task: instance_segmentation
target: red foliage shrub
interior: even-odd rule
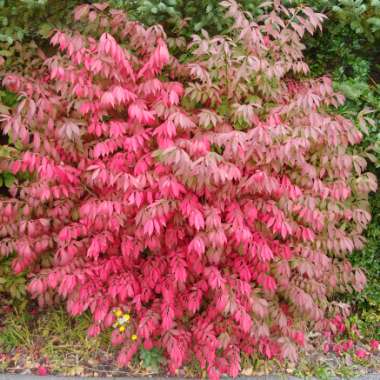
[[[20,157],[2,162],[3,168],[31,174],[12,188],[13,198],[1,201],[1,253],[18,252],[13,267],[17,273],[29,267],[32,278],[28,289],[42,306],[60,298],[66,299],[68,312],[76,316],[90,309],[94,321],[88,333],[94,336],[115,323],[115,308],[131,314],[126,328],[113,331],[113,343],[121,345],[119,365],[126,365],[142,343],[147,349],[158,346],[165,350],[172,373],[194,355],[212,379],[224,372],[235,377],[240,371],[240,353],[257,351],[268,357],[297,359],[297,346],[307,347],[306,323],[313,320],[315,329],[340,328],[326,318],[340,307],[329,300],[334,291],[360,290],[366,281],[362,272],[350,266],[345,254],[363,246],[361,234],[370,217],[366,204],[367,193],[377,186],[372,176],[362,173],[366,161],[352,154],[348,146],[360,142],[361,136],[349,120],[330,114],[327,107],[342,104],[343,98],[333,92],[329,78],[298,81],[289,78],[308,69],[302,58],[301,35],[320,26],[323,17],[306,8],[289,10],[276,3],[257,24],[247,19],[233,1],[224,3],[236,23],[229,37],[195,37],[193,62],[182,66],[169,56],[163,31],[158,27],[146,29],[117,10],[108,12],[102,5],[84,5],[76,10],[76,18],[96,24],[99,40],[85,34],[57,32],[51,41],[60,51],[48,59],[38,78],[8,74],[3,83],[23,98],[12,114],[3,116],[3,130],[21,145]],[[168,79],[180,76],[187,80],[186,98],[179,104],[184,92],[182,84]],[[170,64],[171,76],[165,74],[164,66]]]

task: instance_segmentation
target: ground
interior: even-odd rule
[[[109,339],[110,333],[106,332],[97,338],[88,338],[86,332],[91,322],[90,316],[86,315],[74,319],[68,317],[63,307],[53,311],[39,311],[32,309],[25,313],[11,308],[3,309],[0,319],[0,371],[12,374],[35,374],[46,375],[110,377],[166,375],[163,358],[160,352],[141,350],[127,369],[120,369],[114,364],[115,350],[111,345]],[[338,355],[333,352],[324,353],[322,349],[313,348],[306,354],[302,354],[297,366],[291,364],[265,360],[258,357],[242,357],[242,374],[244,376],[259,376],[277,373],[292,375],[300,377],[314,377],[325,380],[338,376],[344,378],[369,374],[380,373],[380,351],[372,349],[365,338],[361,337],[351,349]],[[182,377],[201,377],[205,375],[194,362],[176,374]],[[359,349],[370,354],[361,360],[356,354]],[[350,335],[340,337],[338,343],[346,342]],[[309,340],[317,342],[318,338],[314,336]]]

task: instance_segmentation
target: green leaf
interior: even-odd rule
[[[194,25],[194,30],[196,31],[200,31],[202,29],[203,25],[203,23],[201,22],[199,22]]]
[[[10,50],[6,50],[2,49],[1,51],[0,49],[0,56],[7,57],[8,57],[12,56],[12,52]]]
[[[5,106],[12,107],[17,104],[18,99],[18,95],[9,91],[5,90],[6,91],[0,91],[0,99],[1,101]]]
[[[10,172],[6,172],[4,173],[3,174],[3,178],[5,186],[9,188],[10,187],[12,186],[15,181],[16,177],[11,173]]]
[[[7,158],[11,157],[11,152],[9,147],[5,145],[1,146],[0,147],[0,158]]]
[[[354,100],[358,99],[367,89],[368,91],[368,84],[364,82],[358,82],[347,81],[339,83],[334,83],[334,84],[338,91],[340,91],[348,98]]]
[[[376,17],[372,17],[368,19],[367,20],[368,24],[372,25],[372,28],[370,28],[374,31],[376,31],[380,29],[380,18]]]
[[[51,24],[47,23],[44,23],[39,27],[38,32],[42,37],[46,38],[50,37],[51,33],[52,33],[53,27]]]
[[[167,6],[162,2],[160,2],[157,6],[157,7],[160,12],[164,12],[166,10]]]
[[[148,369],[151,369],[157,371],[164,360],[162,353],[159,349],[155,348],[151,350],[147,350],[141,347],[140,352],[140,358],[143,362],[144,367]]]

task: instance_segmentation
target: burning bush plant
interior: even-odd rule
[[[277,1],[263,3],[265,13],[256,24],[232,1],[224,1],[227,14],[235,23],[228,37],[194,36],[191,60],[182,65],[168,53],[163,30],[158,25],[146,29],[120,11],[108,10],[106,4],[83,5],[76,9],[75,18],[90,25],[86,33],[56,31],[51,41],[60,52],[47,59],[38,76],[6,75],[4,85],[22,98],[13,111],[2,116],[2,128],[21,149],[18,156],[3,160],[1,169],[24,174],[11,188],[11,197],[1,200],[0,254],[18,253],[12,267],[17,274],[28,268],[30,275],[29,291],[43,307],[63,298],[71,315],[92,311],[91,337],[113,326],[112,342],[120,347],[118,363],[125,367],[140,347],[163,349],[168,359],[168,367],[172,373],[194,357],[213,379],[224,373],[236,377],[240,369],[240,354],[258,352],[269,358],[296,360],[298,347],[308,347],[307,326],[329,335],[336,327],[330,317],[338,313],[346,316],[347,308],[330,300],[333,293],[363,289],[366,280],[362,271],[351,266],[345,255],[364,244],[362,233],[370,218],[367,208],[367,194],[376,188],[375,178],[364,172],[366,160],[350,153],[349,146],[359,142],[362,136],[349,120],[329,114],[329,108],[343,103],[342,96],[333,92],[329,78],[295,80],[309,71],[302,54],[302,35],[320,28],[323,16],[306,7],[287,9]]]

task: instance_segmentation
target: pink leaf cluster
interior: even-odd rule
[[[35,78],[9,73],[3,84],[23,98],[10,115],[3,116],[2,130],[22,146],[19,157],[5,160],[0,166],[15,173],[28,173],[11,188],[11,197],[0,202],[0,254],[18,253],[12,265],[16,273],[28,269],[31,274],[29,292],[43,306],[64,298],[71,316],[91,311],[94,320],[88,334],[95,336],[115,323],[115,307],[131,314],[131,321],[125,331],[113,331],[113,343],[121,346],[118,362],[125,367],[141,345],[148,349],[157,346],[165,351],[172,374],[194,356],[213,380],[224,374],[236,377],[240,370],[240,353],[258,352],[269,358],[296,360],[298,348],[307,346],[307,320],[313,323],[315,329],[324,330],[334,328],[326,317],[339,307],[328,300],[335,291],[361,290],[366,282],[362,270],[353,268],[345,255],[363,246],[362,233],[370,218],[367,208],[367,194],[377,186],[374,178],[364,172],[363,161],[347,149],[361,140],[361,134],[349,120],[327,111],[344,100],[332,90],[331,79],[288,80],[287,72],[306,73],[300,38],[319,27],[323,17],[308,8],[288,9],[278,3],[257,23],[248,20],[233,1],[223,2],[236,23],[229,37],[194,37],[192,62],[182,65],[169,55],[164,32],[158,26],[146,29],[123,14],[100,5],[83,5],[76,10],[76,19],[97,25],[97,35],[57,31],[51,41],[59,52],[46,60],[42,74]],[[184,107],[181,102],[184,96],[194,104]]]

